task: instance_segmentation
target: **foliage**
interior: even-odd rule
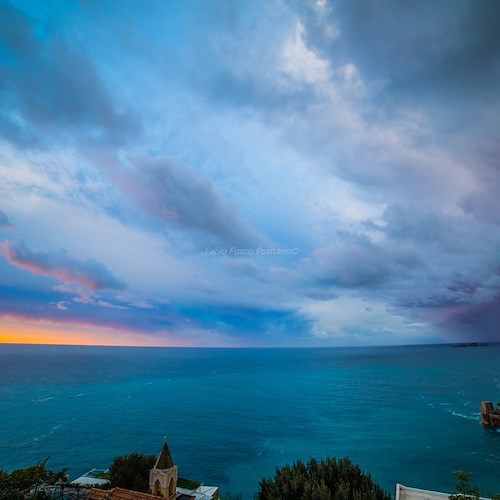
[[[179,477],[177,481],[177,486],[179,487],[188,489],[193,490],[197,488],[201,485],[201,483],[197,481],[185,478]]]
[[[449,497],[450,500],[479,499],[480,498],[479,493],[479,488],[471,486],[469,478],[473,474],[472,472],[456,471],[454,473],[457,478],[457,482],[455,486],[455,490],[453,492]]]
[[[31,499],[42,500],[50,496],[40,488],[44,485],[53,485],[67,482],[67,469],[65,468],[59,471],[54,471],[47,469],[45,465],[48,459],[46,460],[35,465],[22,469],[16,469],[10,473],[0,470],[0,499],[5,500],[16,500],[24,499],[29,491],[32,491]]]
[[[360,468],[347,458],[337,459],[328,457],[324,460],[319,461],[312,458],[305,464],[300,459],[291,466],[287,465],[281,468],[276,468],[274,478],[264,478],[259,482],[258,500],[284,500],[288,499],[307,500],[390,500],[391,496],[372,480],[370,475],[362,472]]]
[[[109,469],[109,479],[112,487],[120,487],[137,491],[147,492],[149,488],[149,471],[154,465],[157,458],[153,455],[148,455],[136,453],[115,457]]]
[[[472,472],[456,471],[454,473],[457,478],[457,482],[455,486],[455,490],[453,492],[449,497],[450,500],[476,500],[480,499],[480,493],[479,488],[475,486],[471,486],[470,482],[470,478],[473,474]],[[488,496],[491,500],[500,500],[500,494],[495,494],[489,493]]]

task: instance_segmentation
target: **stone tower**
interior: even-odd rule
[[[149,482],[150,492],[153,494],[169,500],[174,500],[176,496],[176,492],[178,476],[178,467],[173,462],[167,443],[165,441],[154,466],[150,471]]]

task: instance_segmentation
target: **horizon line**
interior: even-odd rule
[[[243,345],[239,346],[198,346],[188,345],[184,346],[148,345],[139,345],[125,344],[121,345],[113,344],[76,344],[54,343],[11,342],[0,342],[0,345],[37,346],[79,347],[98,347],[121,348],[150,348],[173,349],[325,349],[348,348],[367,348],[390,347],[414,347],[437,346],[474,346],[475,343],[480,347],[488,346],[492,344],[500,344],[500,341],[466,341],[444,342],[405,344],[348,345],[308,346],[247,346]]]

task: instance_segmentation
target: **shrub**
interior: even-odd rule
[[[193,490],[197,488],[201,485],[201,483],[197,481],[185,478],[179,477],[177,481],[177,485],[178,487]]]
[[[142,492],[147,492],[149,488],[149,474],[150,470],[154,465],[157,458],[153,455],[146,455],[138,453],[134,453],[115,457],[109,469],[109,479],[112,487],[120,487]]]
[[[473,474],[472,472],[456,471],[453,473],[456,475],[457,481],[455,488],[453,492],[449,497],[450,500],[480,500],[480,489],[476,486],[471,486],[470,482],[470,478]],[[487,497],[493,500],[500,500],[500,494],[489,493]]]
[[[390,500],[391,496],[372,480],[371,476],[361,471],[361,469],[347,458],[327,458],[319,461],[312,458],[306,463],[298,459],[292,466],[288,465],[276,469],[274,478],[264,478],[259,482],[258,500],[286,500],[290,499],[299,500]]]

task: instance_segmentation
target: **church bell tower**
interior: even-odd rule
[[[151,493],[165,499],[174,500],[176,496],[176,492],[178,476],[178,467],[174,464],[166,441],[164,441],[163,446],[154,466],[150,471],[149,482],[149,487]]]

